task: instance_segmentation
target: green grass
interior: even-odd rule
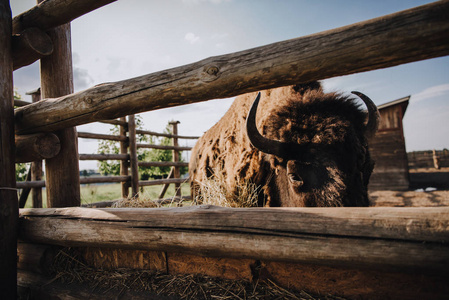
[[[88,184],[86,185],[82,185],[80,190],[81,200],[81,204],[89,204],[97,202],[105,201],[116,200],[121,198],[121,184]],[[143,187],[143,192],[141,189],[139,197],[143,199],[147,199],[153,200],[157,199],[160,192],[162,188],[162,185],[153,186]],[[181,192],[183,196],[190,195],[190,188],[189,183],[181,184]],[[169,198],[175,195],[175,185],[171,183],[164,197],[165,198]],[[24,208],[31,208],[32,206],[31,193]],[[46,193],[43,189],[43,206],[46,207]]]

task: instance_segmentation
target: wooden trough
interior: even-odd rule
[[[417,297],[433,299],[447,295],[449,288],[447,281],[449,273],[449,208],[274,208],[232,209],[205,205],[179,208],[139,209],[99,209],[77,208],[45,209],[22,209],[19,234],[23,242],[34,244],[19,244],[19,267],[31,259],[27,255],[35,255],[37,251],[31,251],[35,244],[78,248],[85,260],[93,266],[104,269],[127,268],[150,270],[173,274],[188,273],[222,277],[230,279],[253,281],[260,279],[269,279],[285,287],[307,290],[319,294],[332,294],[352,298],[410,298]],[[37,288],[32,281],[22,280],[21,285]],[[33,258],[44,261],[44,257]]]
[[[0,179],[1,240],[0,291],[4,299],[17,299],[16,284],[27,298],[108,298],[120,296],[120,291],[95,291],[84,285],[64,285],[48,277],[48,269],[61,247],[74,248],[88,265],[105,269],[138,268],[172,274],[195,273],[250,281],[269,280],[285,288],[304,289],[321,294],[331,293],[351,298],[447,298],[449,261],[449,208],[361,208],[227,209],[208,206],[165,209],[101,209],[75,208],[23,209],[18,216],[16,188],[14,173],[15,152],[7,147],[0,147],[0,169],[5,170]],[[67,22],[112,1],[72,0],[58,0],[44,1],[35,8],[11,19],[8,0],[0,0],[0,39],[7,42],[0,44],[0,95],[1,145],[14,145],[14,135],[55,132],[61,144],[61,153],[46,162],[47,187],[53,206],[79,206],[79,182],[75,182],[73,176],[78,176],[76,143],[77,136],[74,126],[151,110],[226,97],[253,91],[389,67],[409,62],[447,55],[449,51],[449,1],[440,1],[383,17],[320,33],[239,52],[210,58],[188,65],[114,83],[103,84],[73,95],[70,50],[65,41],[71,36]],[[12,119],[12,69],[33,61],[19,57],[34,50],[34,59],[47,55],[42,61],[43,100],[17,109]],[[11,37],[33,27],[46,31],[52,42],[53,53],[38,53],[30,46],[24,51],[13,50]],[[19,272],[15,267],[18,232]]]

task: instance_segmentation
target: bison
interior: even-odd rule
[[[379,114],[376,106],[368,97],[358,92],[352,92],[363,100],[368,109],[366,113],[356,102],[355,98],[338,93],[324,93],[319,81],[262,91],[238,96],[224,116],[198,140],[192,151],[189,167],[193,195],[199,196],[201,183],[211,178],[217,178],[222,181],[231,196],[239,193],[239,186],[246,181],[259,185],[258,205],[277,207],[316,207],[369,206],[367,187],[374,166],[368,147],[368,141],[377,131],[379,120]]]

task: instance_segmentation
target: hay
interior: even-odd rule
[[[161,206],[158,204],[148,199],[136,198],[127,198],[125,199],[120,199],[114,202],[111,207],[114,208],[122,208],[126,207],[139,208],[156,208]]]
[[[260,189],[261,187],[247,180],[243,180],[238,183],[234,191],[229,191],[229,190],[224,179],[214,176],[200,181],[198,187],[198,189],[195,198],[196,203],[214,205],[225,207],[258,207],[258,200]]]
[[[121,293],[126,290],[151,293],[163,296],[170,296],[182,299],[297,299],[311,300],[320,299],[338,300],[343,298],[332,296],[314,296],[302,291],[288,291],[269,280],[265,282],[259,281],[252,283],[244,281],[229,280],[216,278],[208,276],[190,275],[169,275],[157,272],[142,270],[123,269],[108,270],[96,269],[87,265],[75,249],[65,248],[58,253],[51,268],[55,275],[55,279],[65,284],[78,283],[88,285],[92,290],[103,293],[113,290],[117,290]]]

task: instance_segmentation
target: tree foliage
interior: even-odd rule
[[[171,150],[156,149],[148,149],[138,148],[137,153],[138,161],[142,162],[167,161],[172,161],[173,158]],[[151,178],[160,178],[168,176],[171,167],[139,167],[139,172],[140,180],[147,180]],[[104,175],[120,175],[120,161],[100,161],[98,164],[100,173]],[[137,134],[136,139],[138,143],[142,143],[160,145],[172,145],[171,138],[165,137],[158,138],[153,136]],[[117,154],[120,152],[119,143],[115,141],[101,140],[98,147],[98,153],[103,154]],[[136,116],[136,128],[142,129],[143,123],[141,116]],[[117,135],[119,131],[118,125],[111,129],[111,133]],[[172,133],[170,125],[167,125],[164,131],[167,135]],[[187,173],[187,168],[181,168],[181,174]]]

